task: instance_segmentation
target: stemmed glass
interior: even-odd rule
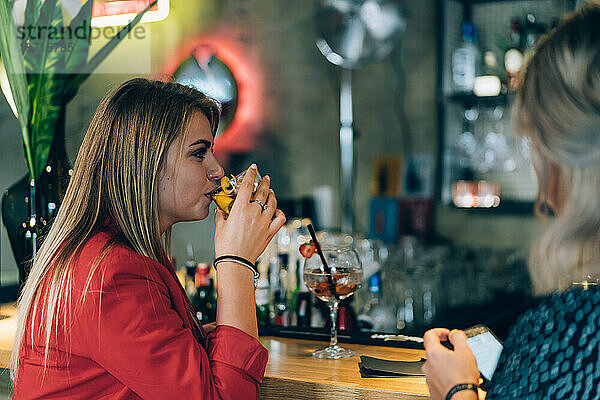
[[[328,347],[312,352],[313,356],[320,358],[337,359],[350,357],[356,355],[353,351],[337,346],[337,313],[339,302],[351,296],[361,285],[363,272],[361,262],[355,249],[350,245],[337,245],[329,247],[322,247],[322,252],[331,273],[326,273],[320,256],[316,253],[306,260],[303,276],[306,287],[320,299],[328,303],[332,325],[330,343]]]

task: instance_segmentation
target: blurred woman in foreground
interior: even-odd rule
[[[540,305],[521,316],[511,330],[490,385],[487,399],[596,399],[600,397],[600,287],[571,284],[585,280],[595,282],[600,276],[600,4],[594,2],[567,17],[541,41],[528,65],[514,110],[518,129],[531,139],[532,159],[539,183],[538,205],[548,205],[557,216],[530,253],[530,273],[537,294],[543,295]],[[459,386],[462,390],[452,389],[459,384],[478,384],[479,374],[475,359],[462,332],[439,328],[428,331],[424,336],[427,359],[423,369],[433,399],[477,399],[475,391]],[[440,343],[449,339],[455,350],[449,350]]]

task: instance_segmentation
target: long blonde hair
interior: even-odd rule
[[[124,83],[102,101],[93,118],[78,153],[70,183],[57,215],[38,252],[18,301],[18,321],[12,356],[13,378],[17,379],[20,352],[28,316],[32,317],[28,328],[33,340],[35,329],[45,333],[45,347],[44,366],[46,367],[51,331],[59,326],[58,315],[64,315],[63,327],[65,336],[69,325],[67,312],[72,302],[73,261],[89,238],[100,228],[107,217],[112,219],[120,233],[105,245],[90,268],[87,280],[88,285],[102,258],[116,245],[123,244],[140,254],[165,264],[170,253],[171,229],[166,230],[163,243],[160,232],[158,210],[158,178],[167,150],[174,140],[185,131],[193,114],[200,111],[208,118],[213,135],[217,129],[220,111],[218,104],[195,89],[170,82],[153,81],[137,78]],[[41,326],[34,326],[37,313],[41,315]],[[48,285],[48,290],[42,290],[45,281]]]
[[[589,275],[595,279],[600,271],[600,6],[597,2],[588,5],[564,18],[556,29],[549,33],[540,43],[528,64],[515,107],[517,128],[531,138],[533,161],[539,181],[538,206],[550,200],[557,216],[533,248],[530,255],[530,270],[535,291],[540,294],[564,289],[575,281],[580,281]]]

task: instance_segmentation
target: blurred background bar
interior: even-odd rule
[[[318,0],[197,0],[158,1],[83,83],[73,98],[64,98],[50,130],[52,148],[35,186],[36,221],[30,226],[30,193],[19,123],[4,95],[0,101],[0,187],[3,192],[0,271],[0,302],[13,302],[24,274],[23,262],[32,252],[34,239],[51,225],[88,124],[102,97],[122,82],[135,76],[172,80],[197,87],[223,103],[223,115],[214,151],[228,173],[238,173],[256,161],[263,176],[268,173],[288,221],[258,261],[261,276],[256,294],[258,318],[262,334],[327,340],[330,321],[327,306],[308,291],[302,279],[305,259],[299,247],[310,240],[306,224],[313,223],[323,244],[351,244],[358,252],[363,268],[362,286],[339,306],[340,341],[406,346],[420,345],[371,338],[374,332],[420,336],[429,327],[443,325],[462,329],[483,322],[503,340],[516,316],[533,303],[525,255],[541,228],[533,213],[537,188],[527,141],[512,129],[511,116],[520,70],[538,40],[566,13],[585,1],[561,0]],[[173,229],[172,250],[176,267],[201,320],[214,319],[213,221],[178,223]],[[151,1],[94,2],[89,58],[107,43],[126,22],[149,6]],[[64,1],[65,18],[71,19],[79,10],[78,1]],[[13,10],[17,24],[23,23],[24,0],[15,0]]]

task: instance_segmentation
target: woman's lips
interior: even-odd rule
[[[219,186],[214,187],[213,189],[208,192],[204,193],[204,195],[212,199],[212,195],[215,191],[215,190],[219,188]]]

